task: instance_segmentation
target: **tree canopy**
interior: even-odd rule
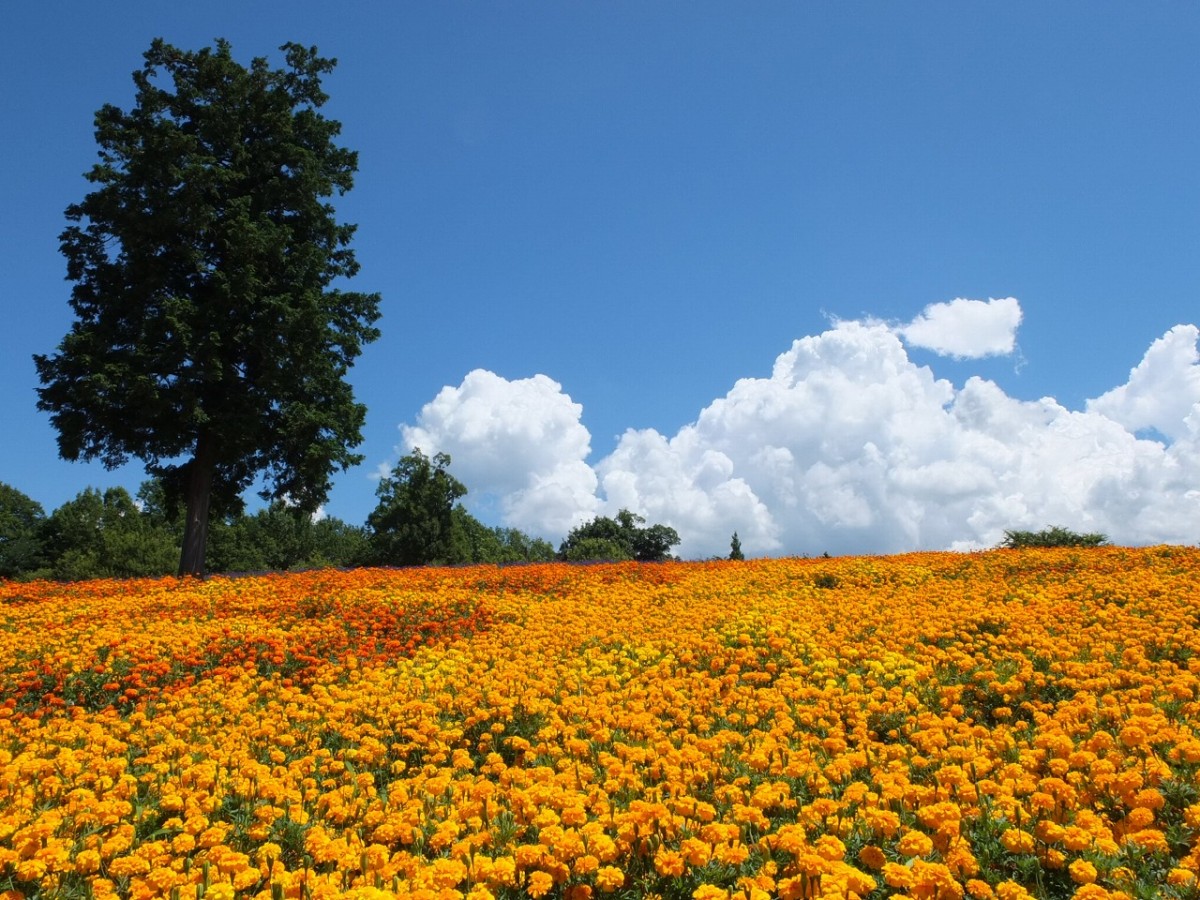
[[[113,487],[102,492],[94,488],[87,488],[55,510],[47,519],[43,532],[44,550],[52,577],[63,580],[76,580],[101,577],[138,577],[164,574],[178,555],[178,542],[168,529],[160,527],[151,516],[142,514],[135,500],[123,487]]]
[[[111,468],[138,457],[186,512],[179,573],[202,573],[210,506],[219,511],[240,508],[240,495],[261,474],[265,495],[312,512],[328,494],[332,472],[362,461],[350,449],[360,443],[366,407],[356,402],[345,376],[364,345],[378,337],[379,296],[331,287],[359,270],[350,243],[355,226],[338,222],[327,198],[351,189],[358,155],[334,143],[341,125],[318,112],[327,99],[320,81],[336,64],[311,48],[285,43],[282,69],[256,57],[247,68],[234,60],[227,41],[192,53],[154,40],[141,69],[133,74],[137,99],[129,112],[107,104],[95,116],[99,161],[85,176],[96,188],[65,211],[69,224],[61,236],[76,319],[54,354],[34,356],[40,380],[38,407],[50,414],[64,459],[98,459]]]
[[[1079,533],[1060,526],[1050,526],[1039,531],[1021,530],[1006,530],[1004,539],[999,546],[1006,549],[1065,547],[1095,547],[1107,543],[1107,535],[1100,533]]]
[[[598,517],[572,530],[560,546],[558,554],[560,558],[570,561],[603,560],[617,561],[630,559],[645,562],[657,562],[671,559],[670,550],[681,542],[675,528],[659,524],[643,527],[646,520],[626,509],[621,509],[615,518]]]
[[[456,562],[454,512],[457,501],[467,493],[466,487],[448,472],[450,457],[444,453],[436,453],[431,459],[416,447],[412,453],[401,458],[390,474],[381,480],[376,492],[379,499],[376,509],[368,516],[367,525],[375,562],[393,565],[416,565]]]
[[[0,483],[0,578],[12,578],[37,569],[42,563],[42,546],[41,531],[44,526],[45,516],[42,506],[19,490],[5,483]]]
[[[741,544],[740,539],[736,531],[732,535],[731,539],[729,559],[735,561],[743,561],[745,557]]]

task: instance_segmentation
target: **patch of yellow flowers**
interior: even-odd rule
[[[325,572],[231,580],[0,584],[0,897],[250,898],[672,898],[698,900],[792,898],[1074,898],[1200,898],[1200,550],[1158,547],[701,563]]]

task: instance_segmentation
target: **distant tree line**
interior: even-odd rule
[[[1004,539],[999,546],[1008,549],[1071,547],[1095,547],[1105,545],[1108,540],[1104,533],[1081,533],[1059,526],[1050,526],[1039,531],[1023,530],[1006,530]]]
[[[362,527],[331,516],[319,517],[279,499],[252,513],[232,507],[211,518],[205,561],[207,571],[221,573],[270,571],[325,567],[448,565],[567,561],[666,561],[680,539],[673,527],[645,524],[644,518],[622,509],[615,518],[599,517],[572,530],[557,550],[547,541],[514,528],[490,527],[477,520],[460,502],[468,489],[449,472],[450,457],[441,452],[430,458],[418,448],[401,460],[377,488],[378,503]],[[145,481],[134,496],[121,486],[103,491],[89,487],[47,515],[41,505],[11,485],[0,483],[0,579],[49,578],[63,580],[156,576],[175,572],[184,535],[184,508],[160,478]]]

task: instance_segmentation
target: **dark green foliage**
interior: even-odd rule
[[[657,562],[671,559],[670,550],[681,541],[675,529],[659,524],[641,528],[646,519],[622,508],[615,518],[599,517],[572,530],[560,546],[558,556],[562,559],[570,561],[603,560],[623,560],[632,559],[645,562]]]
[[[294,565],[313,568],[326,567],[348,568],[364,564],[369,556],[366,528],[350,524],[338,518],[328,516],[312,522],[306,557]]]
[[[736,531],[732,535],[731,541],[729,559],[736,561],[741,561],[745,559],[740,540]]]
[[[277,501],[253,514],[227,517],[212,524],[207,561],[209,570],[219,572],[248,572],[329,567],[347,567],[363,563],[367,555],[367,542],[364,530],[329,517],[314,521],[311,514]]]
[[[344,377],[365,344],[377,338],[378,295],[340,291],[330,285],[358,272],[350,242],[355,227],[337,222],[327,198],[351,189],[358,156],[334,143],[341,126],[318,112],[326,99],[320,81],[335,65],[312,48],[284,44],[285,67],[272,70],[261,57],[246,67],[234,61],[227,41],[196,52],[182,51],[155,39],[134,79],[137,100],[129,112],[107,104],[95,116],[99,161],[86,176],[95,189],[67,209],[68,226],[61,237],[76,320],[54,354],[34,356],[40,380],[38,408],[50,413],[64,459],[98,459],[113,468],[136,456],[162,481],[168,506],[182,500],[186,510],[180,573],[202,573],[209,513],[238,509],[242,493],[261,473],[266,495],[313,512],[328,493],[332,471],[362,461],[347,449],[360,443],[365,413]]]
[[[377,490],[379,503],[367,520],[367,559],[376,565],[415,565],[500,564],[549,561],[555,557],[552,546],[544,540],[531,537],[517,529],[485,526],[457,502],[468,493],[466,487],[449,473],[450,456],[439,452],[430,459],[417,447],[412,453],[402,458],[389,476],[382,480]]]
[[[0,483],[0,578],[11,579],[29,575],[43,565],[43,553],[41,532],[45,519],[44,511],[40,504],[20,491],[4,483]]]
[[[402,458],[388,477],[382,479],[376,492],[380,502],[368,517],[367,523],[372,560],[377,564],[404,565],[446,564],[458,561],[462,553],[461,535],[456,542],[454,509],[457,502],[468,490],[447,471],[451,459],[446,453],[437,453],[431,460],[417,447],[412,453]]]
[[[624,542],[617,539],[605,537],[584,537],[560,545],[559,557],[567,561],[577,562],[588,561],[625,561],[633,558],[629,549]]]
[[[1107,536],[1100,533],[1078,533],[1059,526],[1052,526],[1036,532],[1030,531],[1006,530],[1004,539],[999,546],[1007,549],[1026,548],[1081,547],[1095,547],[1107,543]]]
[[[516,528],[489,527],[478,521],[463,506],[457,505],[453,510],[454,548],[452,562],[459,563],[505,564],[529,562],[548,562],[555,558],[553,546],[543,539],[533,538]]]
[[[48,569],[38,573],[62,580],[78,580],[106,577],[135,577],[164,575],[172,571],[179,555],[177,536],[142,512],[125,488],[116,487],[102,491],[89,487],[55,510],[46,520],[43,530],[43,545]]]

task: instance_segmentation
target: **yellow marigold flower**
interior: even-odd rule
[[[1135,875],[1132,869],[1123,866],[1112,869],[1109,876],[1113,882],[1119,884],[1123,883],[1127,884],[1134,881]]]
[[[539,870],[529,874],[525,889],[529,896],[536,898],[543,896],[553,888],[553,879],[548,873]]]
[[[817,854],[827,860],[833,861],[842,860],[846,853],[846,848],[843,842],[833,835],[826,834],[819,837],[814,846]]]
[[[728,900],[730,894],[726,890],[710,884],[702,884],[693,891],[692,896],[692,900]]]
[[[860,815],[865,823],[874,831],[886,837],[892,837],[898,832],[901,824],[899,816],[892,810],[873,808],[863,809]]]
[[[727,865],[737,866],[742,864],[749,856],[749,849],[746,845],[739,843],[719,844],[714,850],[714,857],[720,862]]]
[[[1153,810],[1147,807],[1139,806],[1131,810],[1124,820],[1132,830],[1144,829],[1154,821],[1155,817]]]
[[[512,886],[516,884],[517,876],[516,860],[511,856],[506,855],[493,859],[488,879],[490,884],[501,886]]]
[[[618,855],[618,849],[611,836],[603,833],[598,833],[589,838],[588,846],[589,852],[595,856],[602,862],[608,862],[614,860]]]
[[[235,890],[245,890],[257,884],[262,878],[262,874],[260,870],[254,867],[247,867],[239,871],[234,875],[232,883]]]
[[[173,887],[183,884],[186,878],[182,873],[166,867],[159,867],[151,870],[146,877],[147,884],[158,894],[168,894]]]
[[[46,874],[47,868],[45,862],[39,859],[22,859],[16,865],[15,870],[18,878],[23,881],[38,881]]]
[[[604,866],[597,871],[596,876],[596,884],[603,892],[607,893],[612,892],[623,886],[625,881],[625,876],[622,870],[613,866]]]
[[[1156,829],[1144,829],[1126,835],[1125,839],[1127,843],[1131,843],[1151,852],[1160,853],[1166,853],[1170,851],[1170,847],[1163,832]]]
[[[1089,861],[1082,859],[1076,859],[1068,865],[1068,872],[1072,880],[1077,884],[1089,884],[1096,881],[1098,874],[1096,867]]]
[[[949,870],[957,876],[973,876],[979,874],[979,865],[968,843],[961,841],[953,845],[944,855],[944,860]]]
[[[882,875],[885,881],[889,886],[899,888],[908,888],[913,886],[914,880],[912,870],[906,866],[892,862],[888,862],[883,866]]]
[[[995,889],[996,896],[1001,900],[1035,900],[1025,888],[1012,880],[1007,880],[997,885]]]
[[[1181,867],[1175,867],[1169,871],[1167,880],[1169,885],[1180,886],[1191,885],[1197,881],[1196,873]]]
[[[572,864],[574,872],[578,875],[586,875],[596,871],[600,866],[600,860],[595,856],[591,854],[585,854],[575,859]]]
[[[1031,853],[1035,845],[1034,836],[1029,832],[1016,828],[1009,828],[1001,837],[1000,842],[1010,853]]]
[[[227,882],[219,882],[209,885],[204,894],[204,900],[234,900],[235,895],[235,891],[232,885]]]
[[[1147,735],[1145,730],[1137,725],[1131,724],[1126,726],[1120,731],[1119,738],[1120,742],[1127,747],[1134,748],[1144,745],[1147,741]]]
[[[586,822],[588,818],[586,810],[581,806],[570,806],[563,810],[561,814],[561,820],[564,825],[571,827],[582,825]]]
[[[77,873],[86,875],[99,871],[101,860],[100,854],[95,849],[85,849],[78,853],[75,860],[75,868]]]
[[[681,844],[681,851],[688,863],[694,867],[700,868],[708,864],[712,855],[712,848],[710,844],[697,838],[686,838]]]
[[[209,825],[209,820],[203,815],[196,814],[188,816],[185,820],[184,825],[184,830],[193,836],[198,835],[206,829]]]
[[[910,830],[903,834],[898,844],[898,851],[903,855],[911,857],[925,856],[933,852],[933,843],[929,836],[920,831]]]
[[[1097,884],[1092,883],[1080,886],[1072,895],[1071,900],[1110,900],[1113,896],[1108,890]]]
[[[979,879],[972,878],[967,881],[965,888],[968,895],[976,900],[991,900],[996,896],[990,885]]]

